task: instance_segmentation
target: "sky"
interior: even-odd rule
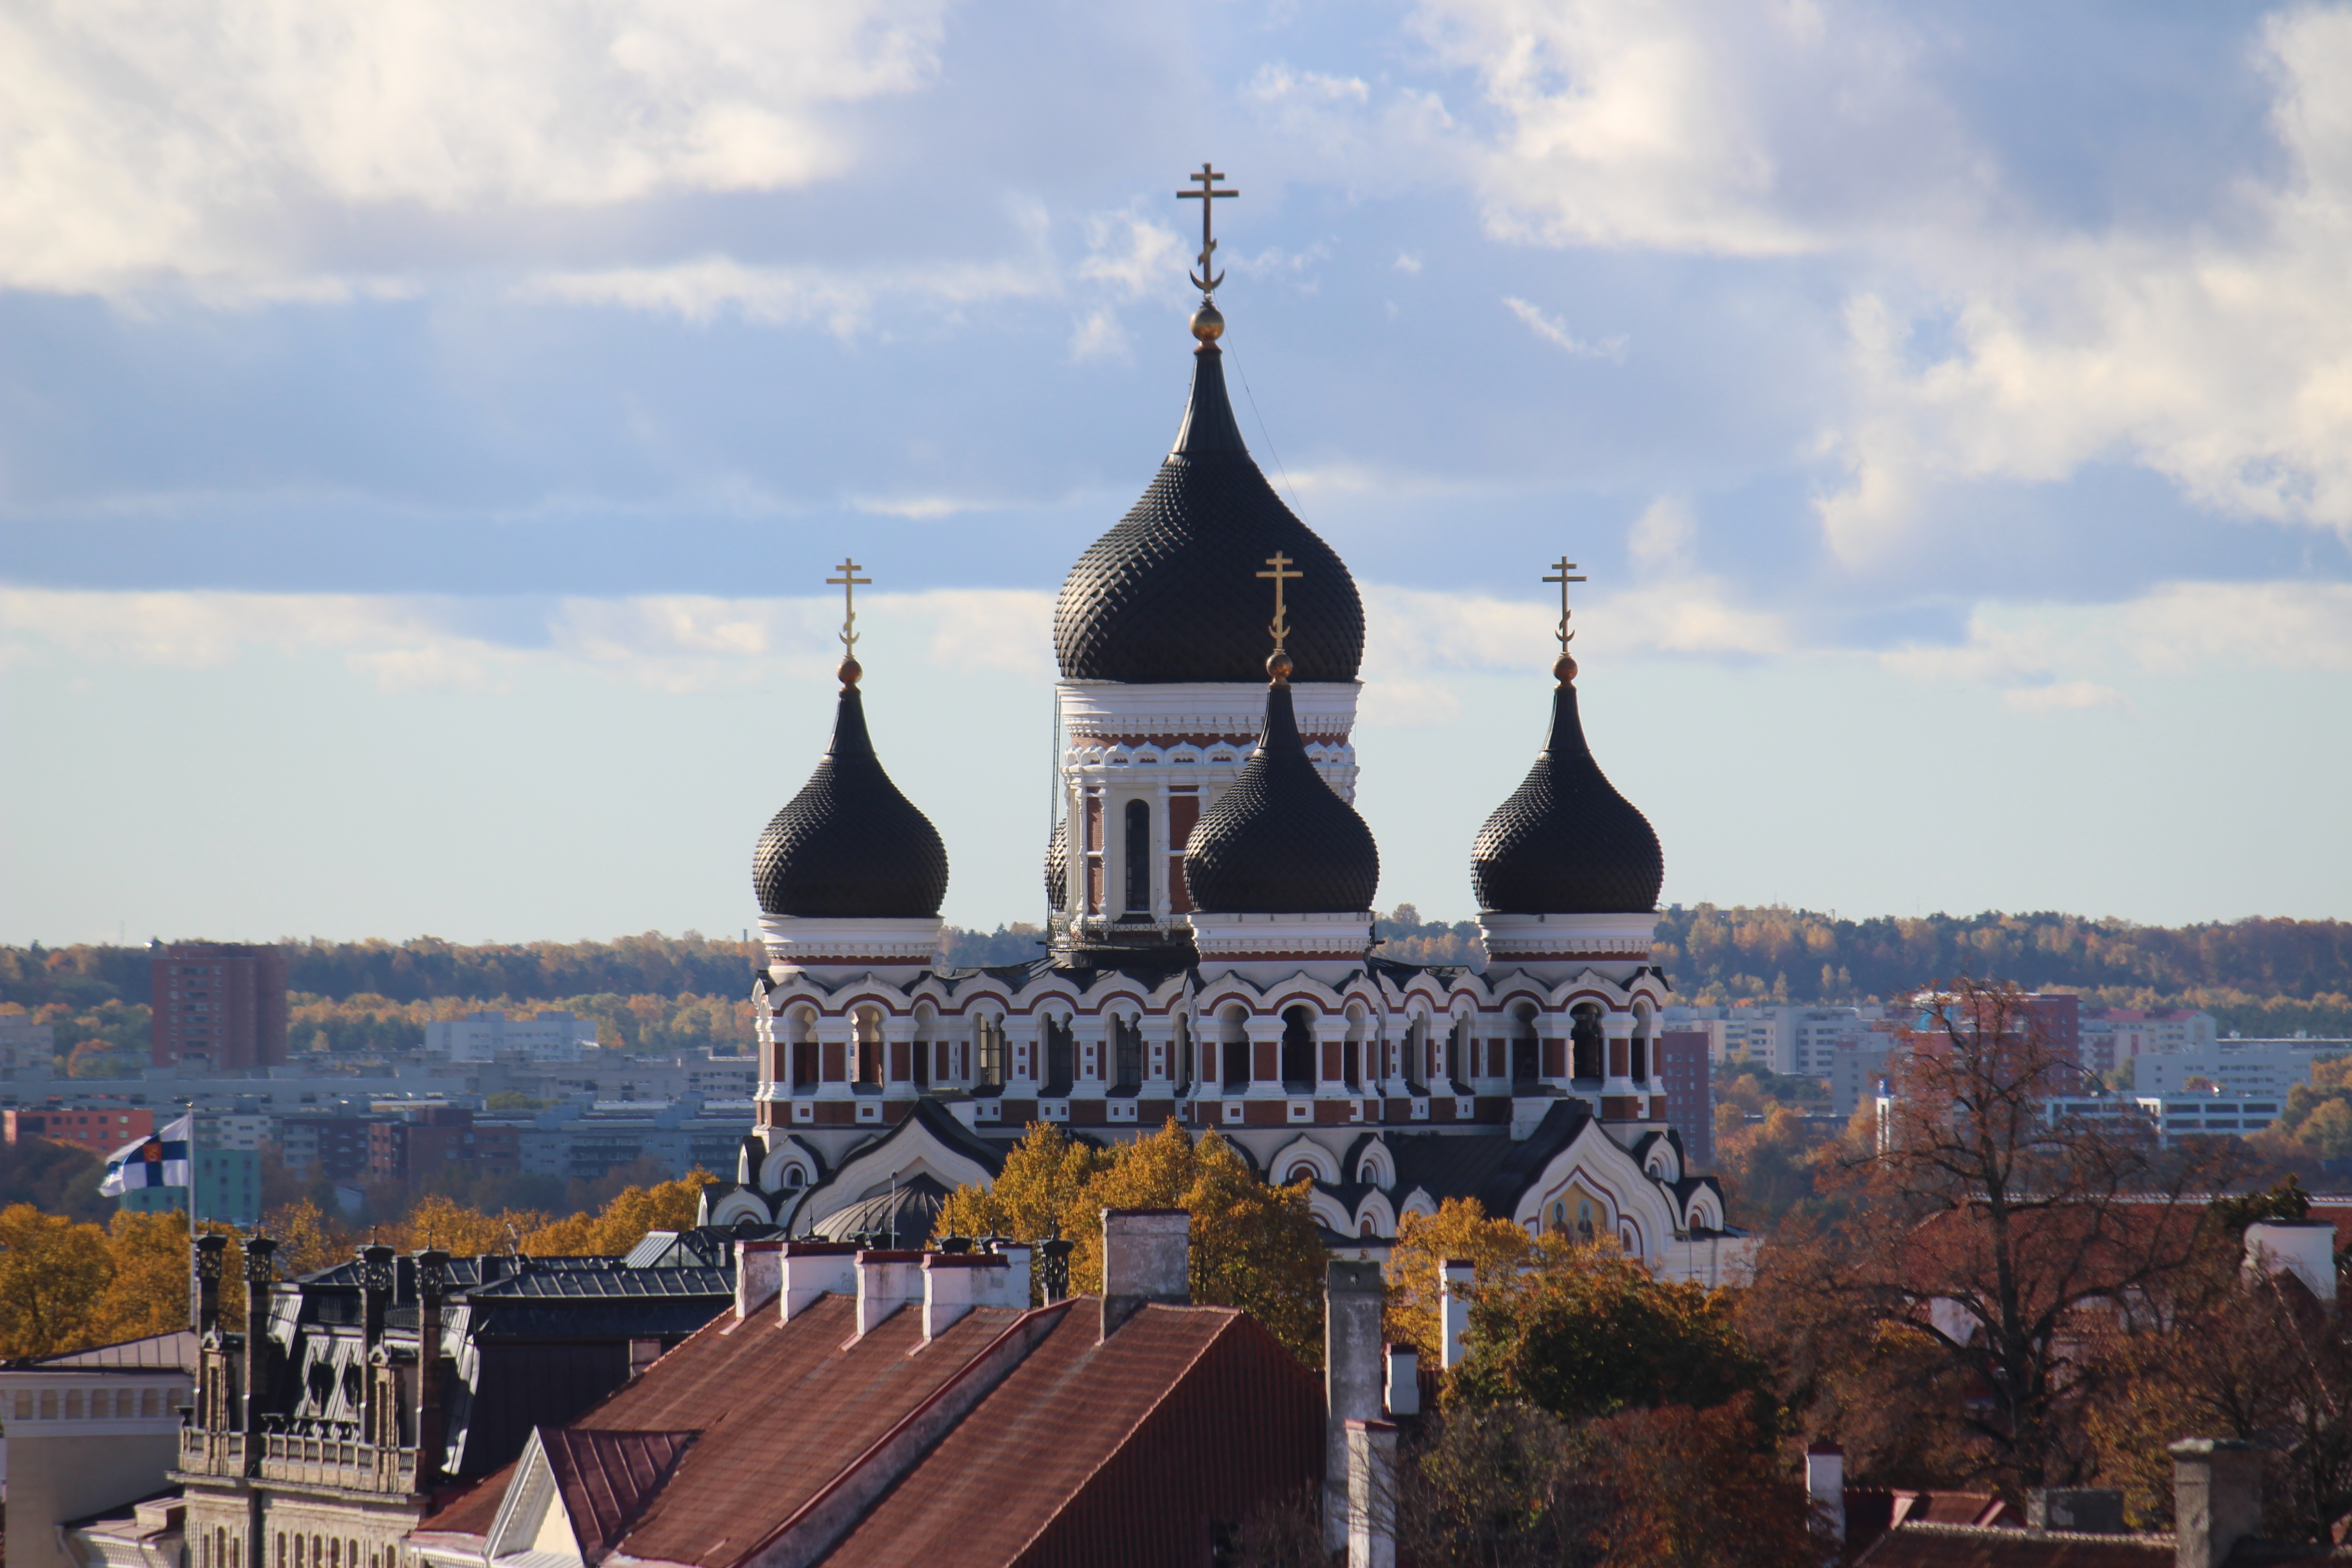
[[[1596,756],[1661,834],[1667,902],[1785,903],[1854,915],[2057,909],[2159,923],[2352,911],[2352,11],[2335,5],[1764,4],[1702,8],[1585,0],[1156,5],[873,0],[338,5],[320,0],[17,0],[0,30],[0,940],[568,939],[751,926],[751,846],[824,746],[845,553],[875,580],[858,619],[868,712],[887,766],[947,838],[954,923],[1039,920],[1051,797],[1051,602],[1069,564],[1148,485],[1182,412],[1199,206],[1174,195],[1206,157],[1242,195],[1218,210],[1228,375],[1260,466],[1351,567],[1368,608],[1358,801],[1383,851],[1380,904],[1470,917],[1469,842],[1533,760],[1548,714],[1552,560],[1578,562],[1580,691]]]

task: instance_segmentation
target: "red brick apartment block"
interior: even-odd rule
[[[277,947],[191,942],[167,944],[155,952],[152,966],[152,1064],[158,1067],[188,1067],[221,1070],[249,1069],[285,1063],[289,1027],[288,964],[284,952]]]

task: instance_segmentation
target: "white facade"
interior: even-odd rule
[[[501,1011],[478,1011],[462,1019],[427,1023],[425,1029],[425,1053],[457,1062],[490,1062],[507,1055],[531,1062],[575,1062],[598,1045],[595,1021],[579,1018],[568,1011],[550,1010],[530,1018],[509,1018]]]
[[[1769,1005],[1716,1006],[1676,1005],[1664,1009],[1665,1028],[1707,1034],[1712,1063],[1742,1062],[1783,1074],[1831,1078],[1843,1051],[1884,1052],[1890,1043],[1884,1031],[1888,1010],[1876,1005],[1860,1006]]]
[[[2137,1096],[2137,1103],[2156,1121],[2161,1141],[2168,1143],[2183,1136],[2202,1135],[2219,1136],[2242,1135],[2267,1128],[2282,1112],[2284,1099],[2276,1095],[2195,1092]]]
[[[2291,1088],[2311,1084],[2313,1065],[2319,1059],[2352,1054],[2352,1039],[2221,1040],[2177,1051],[2145,1054],[2137,1062],[2135,1087],[2141,1093],[2163,1094],[2184,1091],[2190,1079],[2202,1078],[2229,1092],[2284,1096]]]
[[[2178,1009],[2150,1010],[2086,1007],[2080,1014],[2081,1061],[2093,1070],[2104,1073],[2152,1053],[2176,1052],[2212,1044],[2217,1037],[2216,1020],[2208,1013]]]
[[[0,1016],[0,1079],[15,1079],[21,1069],[30,1069],[26,1076],[45,1079],[50,1074],[55,1055],[55,1026],[33,1024],[26,1015]]]

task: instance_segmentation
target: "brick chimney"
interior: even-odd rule
[[[1100,1338],[1105,1341],[1148,1301],[1183,1306],[1190,1303],[1189,1257],[1189,1213],[1180,1209],[1106,1209],[1102,1211],[1104,1287],[1100,1310]]]
[[[2175,1463],[2176,1568],[2221,1568],[2240,1542],[2258,1535],[2262,1512],[2261,1488],[2263,1452],[2252,1444],[2234,1439],[2188,1438],[2169,1446]]]
[[[209,1335],[219,1327],[219,1289],[227,1238],[220,1234],[208,1234],[197,1237],[194,1245],[193,1266],[196,1288],[193,1295],[194,1326],[200,1335]]]
[[[428,1247],[412,1254],[418,1305],[418,1334],[414,1438],[418,1456],[416,1487],[429,1491],[439,1473],[438,1467],[444,1457],[445,1425],[442,1404],[443,1317],[449,1255],[446,1250]]]
[[[1028,1308],[1026,1264],[1016,1269],[1011,1258],[996,1254],[926,1252],[920,1265],[925,1342],[937,1338],[976,1307]]]
[[[268,1333],[271,1289],[274,1279],[274,1253],[279,1243],[257,1234],[245,1242],[245,1268],[247,1293],[247,1326],[244,1349],[245,1413],[244,1429],[249,1437],[258,1437],[272,1384],[271,1362],[275,1347]],[[258,1441],[248,1447],[248,1463],[258,1453]]]

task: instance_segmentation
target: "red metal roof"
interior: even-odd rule
[[[639,1432],[542,1427],[538,1434],[583,1557],[590,1563],[599,1563],[638,1515],[642,1504],[667,1480],[671,1468],[698,1436],[691,1432]]]

